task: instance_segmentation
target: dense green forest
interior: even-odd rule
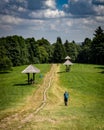
[[[25,39],[21,36],[14,35],[14,36],[1,37],[0,40],[0,70],[7,70],[11,69],[12,66],[17,66],[26,64],[43,63],[63,63],[65,57],[68,55],[71,57],[72,62],[82,63],[97,64],[103,64],[104,66],[104,32],[100,26],[95,30],[93,39],[85,38],[84,42],[83,42],[80,44],[75,43],[74,41],[70,42],[67,40],[66,39],[65,43],[62,43],[61,37],[57,37],[56,42],[54,43],[50,43],[47,39],[43,38],[40,39],[36,41],[35,38],[27,38]]]

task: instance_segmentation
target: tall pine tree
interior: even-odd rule
[[[60,37],[58,37],[56,42],[55,45],[54,50],[53,59],[55,63],[62,63],[66,55],[65,49],[62,43],[62,41]]]
[[[104,64],[104,31],[100,28],[102,27],[98,27],[95,31],[94,37],[95,36],[93,39],[91,47],[91,59],[92,63],[99,64]]]

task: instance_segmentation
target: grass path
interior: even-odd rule
[[[61,109],[62,111],[62,109],[66,111],[69,107],[66,108],[64,105],[63,98],[64,88],[62,88],[60,87],[59,76],[58,71],[59,73],[60,67],[60,66],[55,65],[55,70],[53,76],[54,74],[52,81],[50,85],[50,87],[47,93],[47,100],[45,106],[45,107],[34,116],[33,117],[32,119],[25,123],[25,125],[24,125],[19,129],[23,130],[27,129],[28,130],[57,130],[55,129],[59,130],[61,129],[57,127],[59,126],[60,127],[61,122],[65,121],[67,118],[68,117],[63,117],[63,115],[61,116],[62,115],[58,115],[56,114],[61,114],[60,111]],[[62,126],[62,130],[65,130],[67,129],[64,129]]]
[[[2,130],[6,129],[4,130],[8,129],[7,130],[11,129],[14,130],[18,129],[22,129],[22,125],[23,127],[26,123],[31,121],[32,119],[33,121],[34,116],[46,105],[47,99],[47,91],[51,85],[56,71],[56,67],[57,69],[56,65],[52,65],[51,69],[46,75],[44,78],[44,80],[43,84],[39,87],[37,91],[34,92],[32,96],[28,98],[26,105],[18,112],[5,118],[1,120],[0,124],[0,128],[1,130],[4,129]]]

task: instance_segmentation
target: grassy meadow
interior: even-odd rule
[[[75,64],[71,67],[71,71],[66,73],[65,70],[65,66],[61,65],[60,64],[60,69],[57,73],[58,79],[55,79],[55,81],[50,89],[48,93],[48,100],[47,104],[42,111],[41,110],[35,118],[34,121],[27,124],[24,128],[29,128],[39,130],[90,130],[104,130],[104,66],[96,65],[76,64]],[[63,95],[63,94],[66,89],[70,94],[70,98],[69,101],[68,106],[64,106]]]
[[[104,130],[104,66],[102,65],[77,64],[75,64],[71,67],[71,71],[69,72],[65,72],[65,66],[61,64],[60,63],[58,70],[55,75],[54,81],[51,86],[51,87],[48,91],[48,99],[46,104],[44,108],[35,115],[32,120],[24,125],[21,129],[22,130],[76,130]],[[22,66],[18,67],[14,67],[12,72],[8,73],[0,74],[0,110],[11,108],[15,106],[17,103],[17,105],[23,103],[23,102],[27,96],[31,94],[34,90],[35,89],[37,89],[38,84],[42,82],[42,78],[39,78],[39,74],[36,75],[36,85],[32,86],[33,85],[26,85],[27,75],[23,74],[21,74],[21,71],[27,66]],[[70,95],[68,106],[64,106],[63,95],[64,91],[68,91]],[[42,64],[44,65],[37,65],[37,66],[41,71],[43,75],[50,69],[50,65]]]
[[[38,68],[39,68],[41,72],[35,76],[36,82],[37,83],[29,85],[28,86],[27,81],[28,78],[26,74],[22,74],[21,72],[27,67],[27,65],[15,67],[13,67],[13,70],[9,72],[3,72],[5,73],[1,72],[0,75],[0,111],[13,108],[14,110],[17,107],[21,107],[19,106],[24,105],[25,101],[27,96],[31,95],[33,91],[38,88],[38,85],[42,83],[42,79],[44,78],[45,73],[49,71],[51,66],[52,65],[46,64],[37,64],[39,65],[34,65]],[[43,75],[43,78],[40,78],[40,74]],[[31,77],[32,79],[32,74],[30,75]]]
[[[68,118],[67,124],[68,123],[70,127],[74,128],[81,130],[87,129],[88,130],[103,130],[104,128],[104,66],[94,65],[90,65],[76,64],[71,67],[71,72],[69,73],[61,73],[59,74],[61,86],[68,91],[69,91],[70,95],[69,107],[65,110],[65,114],[62,109],[63,116],[66,115],[67,115],[69,119]],[[71,120],[70,121],[70,117],[72,117],[72,116],[76,118]],[[62,65],[61,67],[61,71],[65,70],[64,69]],[[66,123],[63,123],[63,125],[66,124]]]

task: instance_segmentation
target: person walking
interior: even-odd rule
[[[69,93],[65,91],[64,96],[64,101],[66,107],[68,104]]]

